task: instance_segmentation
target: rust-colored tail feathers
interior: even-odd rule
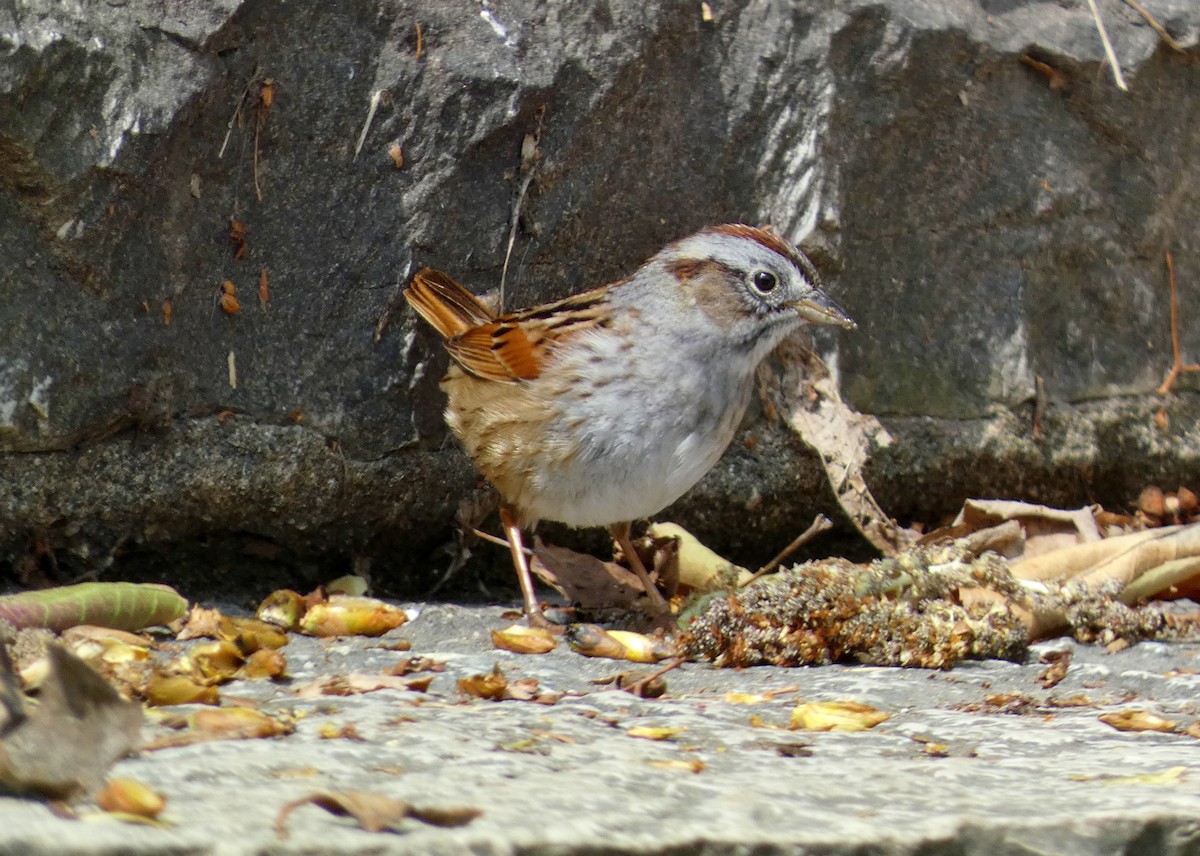
[[[409,303],[440,335],[449,340],[470,330],[495,321],[497,316],[461,285],[445,273],[429,268],[425,268],[418,272],[403,293]]]
[[[481,379],[508,383],[538,377],[541,370],[541,357],[518,322],[501,319],[461,285],[444,273],[426,267],[416,274],[403,294],[410,304],[445,340],[445,346],[453,358],[463,369]]]

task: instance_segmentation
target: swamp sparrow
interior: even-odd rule
[[[732,439],[748,405],[758,364],[789,332],[807,321],[853,329],[856,324],[821,291],[819,276],[808,258],[773,232],[743,225],[711,227],[665,246],[630,277],[560,301],[498,316],[448,275],[427,268],[417,273],[403,295],[443,338],[453,361],[441,385],[448,395],[446,422],[502,498],[500,514],[522,591],[527,618],[543,621],[522,545],[521,529],[545,518],[575,526],[607,526],[659,611],[666,607],[630,542],[630,521],[655,514],[685,493],[714,465]]]

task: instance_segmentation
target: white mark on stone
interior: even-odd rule
[[[762,222],[772,223],[794,242],[798,242],[815,228],[820,218],[821,200],[820,184],[825,175],[820,163],[820,141],[822,129],[827,128],[833,93],[833,81],[826,76],[819,80],[800,106],[793,103],[783,103],[765,139],[765,150],[758,168],[758,176],[764,187],[774,187],[775,191],[766,198],[759,215]]]
[[[1020,322],[1010,336],[994,340],[991,344],[991,374],[987,387],[988,397],[995,401],[1007,404],[1017,404],[1030,398],[1035,394],[1035,380],[1029,364],[1028,339],[1024,323]]]
[[[499,22],[489,8],[488,0],[480,0],[481,9],[480,15],[491,27],[496,34],[503,40],[506,47],[515,47],[515,44],[509,36],[507,29]]]
[[[40,396],[39,385],[43,391],[49,384],[49,378],[33,387],[33,392],[28,395],[22,394],[21,389],[25,387],[30,368],[29,363],[19,359],[7,360],[0,357],[0,427],[16,428],[18,415],[22,406],[32,405],[34,396]]]
[[[42,423],[48,423],[50,416],[48,391],[53,382],[52,376],[47,375],[42,380],[35,382],[27,400],[28,404],[34,411]]]

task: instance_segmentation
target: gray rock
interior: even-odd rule
[[[1152,10],[1187,51],[1174,53],[1134,11],[1115,0],[1099,3],[1132,92],[1115,89],[1085,2],[711,3],[715,21],[702,21],[700,3],[504,3],[256,4],[143,1],[75,6],[38,2],[0,8],[0,447],[0,547],[27,577],[50,555],[78,570],[97,571],[123,556],[127,573],[174,574],[197,542],[211,571],[191,571],[199,588],[231,574],[303,576],[312,565],[370,556],[381,574],[428,586],[431,550],[446,540],[453,509],[476,479],[442,426],[437,381],[447,358],[399,301],[399,291],[416,265],[441,266],[481,291],[499,284],[520,172],[521,139],[541,126],[540,159],[524,202],[506,289],[510,305],[529,304],[621,276],[666,241],[713,221],[771,222],[793,239],[808,236],[860,331],[818,340],[855,408],[881,416],[897,439],[873,464],[872,483],[891,514],[932,520],[972,494],[1123,504],[1146,481],[1186,481],[1200,462],[1196,376],[1186,376],[1167,400],[1152,394],[1170,364],[1164,250],[1176,256],[1185,356],[1200,353],[1200,267],[1192,224],[1200,213],[1194,133],[1200,13],[1189,0],[1161,0]],[[748,563],[772,554],[828,496],[819,467],[796,439],[757,419],[704,484],[669,513]],[[1036,377],[1049,394],[1040,440],[1031,436]],[[237,285],[240,314],[218,308],[223,280]],[[231,217],[246,226],[244,252],[230,238]],[[267,270],[270,301],[258,304],[259,272]],[[1165,404],[1171,427],[1156,429],[1151,416]]]

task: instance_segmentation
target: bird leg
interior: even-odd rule
[[[629,563],[631,568],[640,580],[648,597],[657,610],[661,612],[669,612],[669,607],[665,599],[651,579],[647,571],[634,547],[630,538],[631,528],[631,522],[627,521],[611,524],[610,533]]]
[[[501,503],[499,513],[509,548],[523,598],[523,611],[530,626],[547,626],[551,623],[545,618],[535,594],[533,581],[525,553],[520,526],[512,512],[505,504]]]

